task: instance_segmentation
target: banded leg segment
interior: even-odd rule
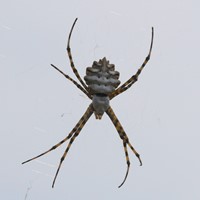
[[[79,126],[76,130],[74,134],[70,140],[68,145],[62,157],[61,157],[59,165],[57,170],[53,181],[52,188],[53,188],[58,174],[63,161],[64,161],[65,158],[72,144],[75,139],[79,134],[82,129],[92,114],[93,112],[93,108],[92,103],[88,109],[88,112],[85,113],[82,120],[80,125]]]
[[[40,157],[52,151],[53,150],[55,150],[57,148],[73,136],[74,133],[82,126],[83,122],[87,121],[87,120],[91,115],[93,113],[93,109],[92,104],[91,104],[86,111],[79,121],[76,125],[68,135],[68,136],[52,147],[48,150],[44,152],[39,155],[27,160],[22,163],[23,164],[24,164]]]
[[[62,74],[69,80],[77,86],[77,88],[78,88],[84,93],[91,99],[92,99],[91,95],[79,84],[73,79],[68,75],[63,72],[57,67],[54,65],[52,64],[50,65]]]
[[[126,158],[127,165],[127,169],[126,174],[123,181],[118,187],[120,188],[125,182],[127,178],[129,172],[130,164],[129,157],[128,153],[127,146],[126,142],[123,142],[124,149]]]
[[[88,91],[88,87],[87,86],[82,79],[79,74],[74,64],[71,52],[70,43],[71,35],[76,22],[78,19],[79,18],[76,18],[71,28],[68,39],[67,47],[67,51],[70,62],[71,67],[74,73],[82,85],[86,91]]]
[[[129,154],[128,156],[127,145],[131,148],[131,149],[135,155],[138,159],[140,163],[141,166],[142,164],[142,160],[141,162],[140,156],[134,148],[130,143],[128,138],[123,128],[115,114],[111,107],[109,107],[106,112],[113,123],[115,127],[118,132],[121,139],[122,139],[125,153],[127,165],[127,171],[124,179],[122,183],[119,187],[121,187],[124,183],[125,182],[128,175],[130,165]]]
[[[127,90],[129,88],[137,81],[140,74],[147,63],[150,59],[153,43],[154,34],[154,30],[152,26],[152,36],[151,40],[150,49],[148,54],[141,66],[138,70],[135,75],[134,75],[127,81],[123,84],[110,95],[110,99],[111,99]]]

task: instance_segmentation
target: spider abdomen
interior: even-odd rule
[[[100,59],[99,62],[95,61],[93,63],[92,67],[87,67],[86,71],[86,75],[84,78],[88,87],[90,90],[91,94],[105,94],[107,95],[111,93],[117,88],[120,83],[119,79],[118,81],[119,76],[119,72],[117,71],[115,71],[115,67],[113,64],[109,64],[109,61],[104,58],[102,59]]]

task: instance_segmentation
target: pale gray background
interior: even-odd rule
[[[165,1],[152,0],[135,1],[93,0],[53,1],[1,0],[0,11],[0,117],[1,124],[0,157],[1,162],[0,179],[0,198],[8,200],[38,200],[42,199],[99,200],[109,199],[164,200],[196,200],[200,199],[199,189],[200,185],[199,136],[200,69],[199,60],[200,34],[200,1],[169,0]],[[55,64],[72,77],[75,77],[70,68],[65,49],[69,31],[76,16],[79,18],[72,36],[71,45],[74,59],[81,76],[84,76],[86,67],[91,65],[93,61],[106,56],[121,74],[122,83],[134,74],[148,53],[151,35],[151,26],[155,27],[155,37],[152,55],[151,59],[136,84],[128,91],[112,101],[111,104],[127,133],[132,143],[141,155],[144,164],[141,168],[133,153],[129,151],[131,162],[130,172],[126,184],[120,189],[116,188],[123,180],[126,170],[126,166],[122,143],[109,118],[105,115],[101,121],[96,121],[93,115],[73,145],[62,167],[54,189],[50,188],[60,158],[67,144],[42,158],[22,166],[21,162],[44,151],[66,136],[85,111],[90,102],[85,95],[50,66],[50,62]]]

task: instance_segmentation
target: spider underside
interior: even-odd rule
[[[138,79],[138,77],[150,58],[151,53],[153,44],[154,30],[152,26],[152,35],[149,53],[148,54],[141,66],[134,75],[129,78],[125,83],[120,86],[119,87],[120,81],[118,80],[119,76],[119,72],[115,71],[115,67],[113,64],[109,64],[109,61],[105,57],[97,62],[98,61],[94,61],[93,66],[86,69],[85,83],[81,78],[74,64],[71,52],[70,44],[70,40],[73,29],[78,18],[76,18],[71,28],[68,39],[67,47],[67,51],[71,67],[75,75],[80,83],[77,82],[69,76],[52,64],[50,65],[53,67],[66,77],[66,78],[72,82],[84,93],[93,101],[89,106],[86,111],[75,126],[67,136],[62,140],[48,150],[39,155],[28,160],[22,163],[23,164],[33,160],[42,156],[54,150],[69,139],[70,139],[69,143],[61,159],[53,181],[52,187],[54,187],[55,182],[61,166],[73,142],[80,132],[86,123],[94,112],[96,119],[101,119],[105,112],[109,117],[113,123],[123,143],[127,166],[127,169],[125,177],[121,184],[118,186],[121,187],[124,183],[128,175],[130,163],[127,146],[128,145],[138,159],[142,166],[142,162],[140,156],[131,144],[123,128],[111,107],[109,104],[110,100],[122,93],[131,87]]]

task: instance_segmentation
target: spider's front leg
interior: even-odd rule
[[[128,145],[134,153],[138,159],[140,163],[141,166],[142,164],[142,160],[141,162],[140,156],[134,148],[130,143],[128,138],[123,128],[115,114],[111,107],[109,107],[106,112],[110,118],[118,132],[121,139],[122,139],[125,153],[127,165],[127,171],[125,177],[123,181],[119,186],[120,188],[123,185],[126,180],[126,179],[128,175],[130,165],[129,154],[128,156],[127,145]]]
[[[24,164],[40,157],[56,149],[57,148],[69,139],[70,139],[69,143],[62,157],[61,157],[59,165],[54,178],[53,182],[52,187],[54,187],[55,181],[56,179],[61,166],[72,144],[75,139],[79,134],[82,129],[90,117],[93,113],[94,110],[92,104],[90,104],[90,105],[84,114],[76,125],[68,135],[68,136],[55,145],[51,148],[43,153],[28,160],[23,162],[22,164]]]
[[[153,43],[154,34],[154,30],[152,26],[152,36],[151,40],[150,49],[148,54],[141,66],[138,70],[135,75],[134,75],[127,81],[123,84],[110,95],[110,99],[111,99],[127,90],[128,89],[137,81],[140,74],[147,63],[150,59]]]
[[[81,119],[81,122],[79,126],[74,134],[70,140],[68,145],[62,157],[61,157],[59,165],[54,178],[53,182],[52,187],[54,187],[55,182],[61,166],[71,146],[75,139],[79,134],[86,123],[90,117],[93,113],[94,110],[92,104],[90,104],[90,105],[85,113]]]

